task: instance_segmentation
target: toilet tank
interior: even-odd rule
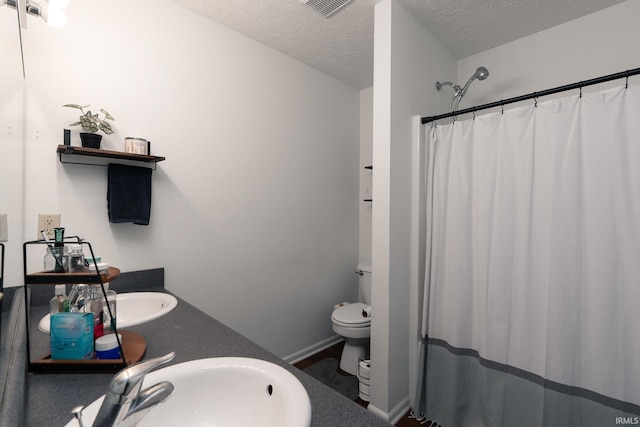
[[[366,264],[359,264],[356,271],[359,276],[359,289],[361,302],[371,305],[371,293],[372,281],[371,266]]]

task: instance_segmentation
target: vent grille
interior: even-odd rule
[[[311,7],[320,13],[327,18],[334,14],[351,2],[353,0],[299,0],[303,3]]]

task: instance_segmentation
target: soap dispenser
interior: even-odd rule
[[[101,284],[91,284],[89,291],[88,296],[85,300],[84,305],[84,312],[93,313],[94,323],[94,341],[98,338],[104,335],[104,307],[103,303],[104,299],[102,293]]]
[[[62,312],[69,312],[69,301],[66,295],[66,286],[63,284],[55,284],[55,295],[50,301],[50,315]]]

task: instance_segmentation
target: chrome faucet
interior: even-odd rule
[[[170,382],[166,381],[161,382],[141,391],[143,380],[147,373],[158,366],[172,360],[175,356],[175,351],[164,356],[135,364],[123,369],[114,376],[93,424],[94,427],[118,426],[135,426],[144,416],[148,411],[169,398],[174,388]]]

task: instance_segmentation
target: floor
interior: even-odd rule
[[[330,357],[339,360],[342,352],[343,342],[337,344],[294,364],[298,368],[302,370],[326,358]],[[438,424],[428,421],[422,424],[416,420],[409,417],[409,412],[403,416],[401,420],[396,423],[395,426],[400,427],[443,427]],[[369,403],[358,398],[354,402],[366,408]],[[345,376],[349,376],[351,375],[343,371],[338,368],[338,374]]]

